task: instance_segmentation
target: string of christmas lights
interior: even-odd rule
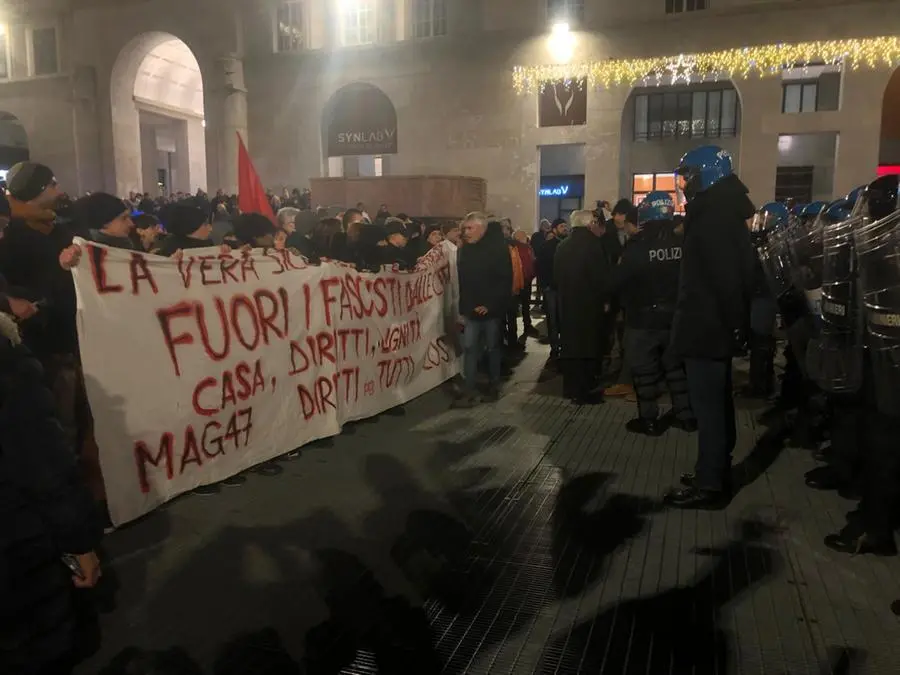
[[[780,74],[783,70],[816,64],[835,65],[855,70],[864,67],[874,69],[880,67],[893,68],[900,64],[900,37],[881,37],[866,39],[854,39],[787,44],[783,43],[694,54],[638,59],[613,59],[587,63],[563,65],[519,66],[513,70],[513,85],[517,93],[538,93],[548,81],[585,82],[592,88],[606,88],[643,82],[662,84],[672,84],[710,77],[728,79],[745,79],[752,75],[767,76]]]

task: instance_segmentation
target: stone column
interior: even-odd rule
[[[590,139],[585,146],[585,192],[584,207],[592,209],[598,199],[606,199],[613,202],[620,196],[630,196],[631,186],[623,186],[621,175],[621,145],[622,117],[625,106],[631,91],[630,87],[622,86],[609,89],[592,90],[588,92],[588,124],[590,128]]]
[[[781,115],[782,79],[778,77],[743,79],[734,83],[738,91],[741,104],[741,147],[739,160],[735,169],[741,179],[748,188],[751,200],[759,206],[773,199],[775,187],[778,161],[778,140]]]
[[[204,102],[206,126],[207,186],[211,193],[220,188],[229,193],[236,193],[238,186],[237,161],[238,145],[238,133],[249,148],[249,140],[247,132],[247,104],[242,60],[233,56],[218,59],[214,70],[206,79],[204,91]]]
[[[157,148],[156,131],[154,127],[148,124],[142,124],[140,128],[140,138],[143,191],[149,192],[153,196],[159,196],[157,165],[157,159],[158,153]]]
[[[184,120],[173,121],[172,128],[172,132],[175,148],[173,167],[175,174],[173,181],[173,186],[174,190],[184,192],[189,194],[193,192],[192,187],[190,171],[190,153],[188,141],[187,122]]]
[[[835,195],[842,195],[861,185],[874,181],[878,164],[881,139],[882,108],[883,96],[892,73],[889,69],[868,70],[862,69],[855,71],[845,68],[842,78],[841,109],[841,124],[835,160],[834,185]]]
[[[189,189],[193,194],[198,188],[208,191],[207,176],[205,130],[203,126],[203,120],[198,118],[189,118],[186,123],[188,161],[189,165]]]

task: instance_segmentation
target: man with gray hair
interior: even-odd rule
[[[588,405],[602,402],[602,395],[592,393],[596,383],[599,359],[603,356],[603,339],[606,326],[602,297],[609,272],[609,264],[600,238],[604,231],[593,211],[579,210],[570,215],[571,235],[560,244],[556,252],[553,267],[559,302],[560,334],[560,355],[563,377],[564,396],[579,405]]]
[[[453,406],[468,408],[480,402],[475,389],[478,367],[482,354],[487,351],[490,381],[486,400],[498,400],[501,370],[500,334],[502,321],[511,300],[513,277],[511,255],[499,227],[488,227],[488,216],[478,211],[467,215],[462,224],[463,246],[459,249],[457,264],[459,283],[459,314],[465,322],[464,333],[464,368],[465,390]]]

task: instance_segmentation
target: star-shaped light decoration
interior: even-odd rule
[[[696,61],[694,58],[680,54],[676,59],[668,64],[666,68],[670,75],[670,84],[675,85],[680,81],[689,84],[696,67]]]

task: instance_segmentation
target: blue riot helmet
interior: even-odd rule
[[[675,206],[674,201],[669,193],[661,191],[655,191],[646,195],[643,201],[638,205],[638,225],[641,226],[648,222],[657,221],[670,221],[674,218]]]
[[[793,206],[790,210],[790,215],[798,217],[802,215],[803,210],[808,206],[808,204],[802,203],[798,203]]]
[[[800,218],[801,222],[814,222],[822,212],[828,205],[825,201],[816,201],[805,206],[800,213]]]
[[[820,213],[819,218],[822,224],[825,225],[842,222],[851,216],[855,202],[845,197],[834,201],[827,205]]]
[[[855,217],[862,216],[865,208],[865,202],[862,198],[868,185],[862,185],[852,190],[846,195],[845,199],[850,206],[851,212],[851,216]]]
[[[751,221],[750,227],[751,239],[756,246],[760,246],[765,244],[769,234],[779,229],[786,227],[790,218],[790,214],[787,208],[783,203],[777,202],[769,202],[759,209]]]
[[[783,203],[779,202],[769,202],[760,208],[754,216],[751,226],[751,232],[756,232],[760,233],[770,231],[784,227],[788,222],[791,214]]]
[[[868,185],[860,189],[861,193],[857,202],[856,214],[868,218],[873,221],[882,220],[900,209],[900,174],[888,174],[879,177]]]
[[[686,201],[691,202],[699,193],[708,189],[723,179],[733,174],[733,166],[730,153],[720,147],[711,145],[696,148],[687,152],[682,158],[675,172],[678,186]]]

